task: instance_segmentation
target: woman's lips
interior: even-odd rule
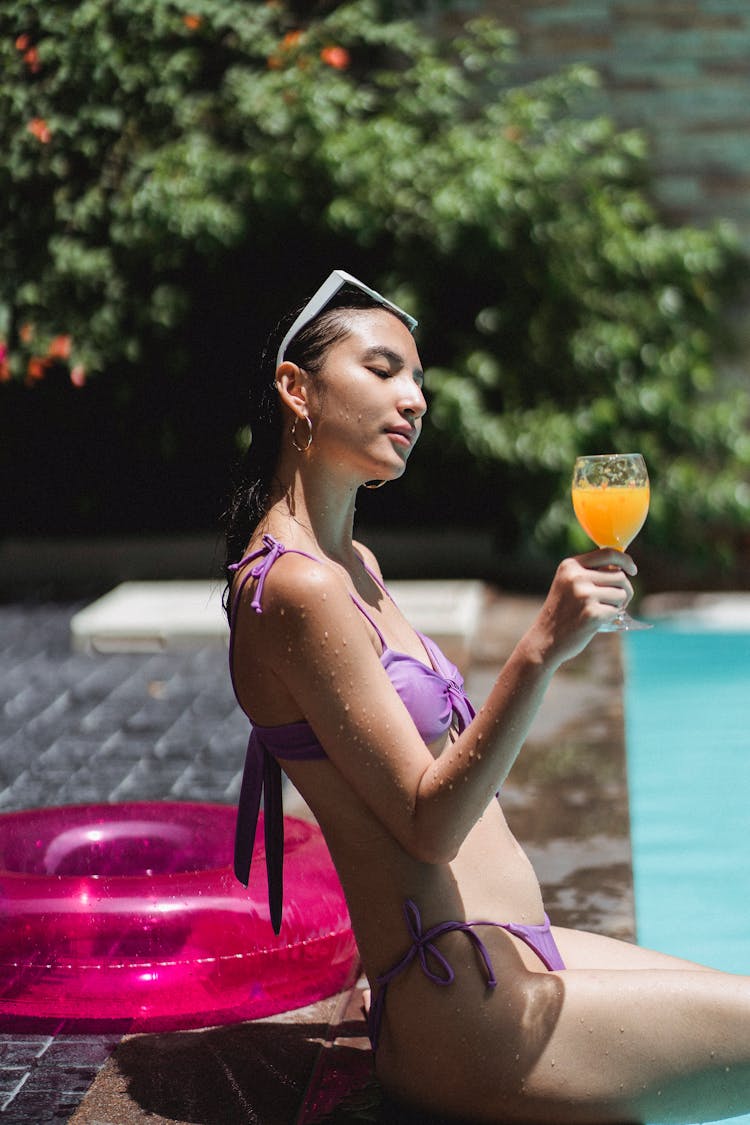
[[[393,439],[395,443],[407,447],[411,447],[416,437],[416,431],[412,428],[388,428],[386,431],[387,435]]]

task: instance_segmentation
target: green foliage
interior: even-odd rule
[[[51,6],[5,0],[0,57],[0,337],[0,377],[34,384],[59,368],[79,385],[98,372],[123,382],[122,402],[147,380],[169,378],[174,397],[199,353],[207,388],[241,385],[241,366],[271,319],[336,264],[354,270],[416,312],[427,366],[432,420],[425,442],[439,449],[446,480],[435,489],[434,458],[417,455],[410,493],[427,521],[443,517],[436,495],[471,519],[499,526],[509,546],[533,536],[551,548],[576,541],[565,490],[576,453],[642,450],[655,478],[650,541],[677,547],[699,541],[725,553],[750,517],[748,399],[717,387],[716,353],[727,332],[722,311],[735,286],[741,259],[730,230],[667,229],[648,202],[646,142],[586,108],[597,76],[582,66],[523,87],[509,83],[512,38],[491,20],[476,20],[451,41],[430,30],[437,24],[393,15],[408,6],[356,0],[299,16],[282,0],[251,4],[235,0],[64,0]],[[183,426],[167,417],[158,440],[163,456],[179,458]],[[238,418],[228,411],[217,427],[226,446]]]

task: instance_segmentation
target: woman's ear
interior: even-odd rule
[[[282,402],[297,416],[307,416],[309,401],[309,377],[306,371],[291,361],[283,361],[277,369],[275,383]]]

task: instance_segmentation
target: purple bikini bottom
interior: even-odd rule
[[[404,901],[404,917],[413,942],[404,956],[388,970],[376,978],[375,983],[378,987],[369,1012],[369,1035],[373,1050],[377,1049],[388,985],[405,970],[414,958],[418,958],[422,970],[429,980],[438,985],[450,985],[456,976],[447,960],[434,944],[435,939],[449,932],[463,931],[473,943],[484,964],[489,988],[494,989],[497,983],[490,957],[485,945],[474,931],[474,927],[484,925],[502,928],[525,942],[537,955],[549,971],[564,969],[565,965],[552,935],[547,914],[543,924],[531,925],[482,921],[467,922],[445,921],[423,932],[421,916],[418,907],[410,898]],[[438,971],[430,967],[428,957],[432,959]]]

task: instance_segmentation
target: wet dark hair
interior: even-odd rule
[[[296,308],[280,322],[267,342],[258,366],[252,373],[248,418],[251,440],[235,471],[235,485],[223,519],[226,547],[225,576],[228,584],[224,602],[228,606],[228,589],[232,576],[229,567],[241,559],[255,528],[265,514],[281,449],[283,433],[283,416],[278,391],[275,384],[277,349],[288,328],[301,310]],[[353,309],[385,309],[410,328],[406,319],[354,286],[345,285],[335,295],[323,311],[312,321],[302,327],[286,348],[285,359],[295,363],[314,376],[321,370],[328,350],[350,332],[350,323],[343,313]]]

